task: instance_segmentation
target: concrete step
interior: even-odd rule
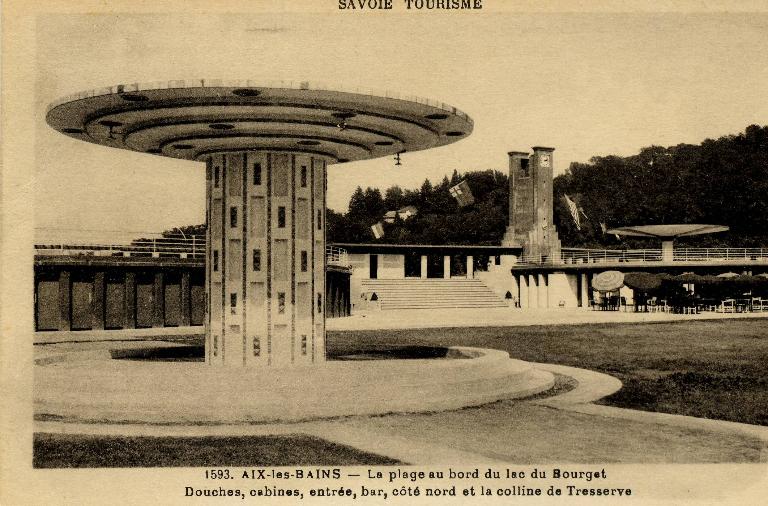
[[[474,300],[490,300],[494,301],[500,299],[494,295],[482,294],[469,297],[457,296],[452,294],[440,297],[425,296],[423,297],[417,297],[406,295],[392,296],[388,296],[383,300],[390,301],[428,301],[461,300],[469,299]],[[383,296],[379,296],[379,300],[382,300]]]
[[[494,308],[504,308],[508,307],[507,305],[494,303],[483,304],[463,303],[458,303],[452,305],[448,304],[438,305],[421,305],[405,304],[401,305],[395,304],[394,305],[388,304],[383,304],[380,309],[386,311],[388,310],[431,309],[469,308],[477,308],[481,309]]]
[[[483,291],[463,291],[459,292],[455,291],[435,292],[419,292],[397,291],[388,291],[374,290],[373,292],[380,296],[386,295],[387,296],[423,297],[446,296],[452,296],[456,297],[467,296],[479,296],[486,295],[494,297],[496,296],[494,294]]]
[[[376,293],[382,310],[395,309],[467,308],[485,308],[508,307],[507,303],[501,299],[480,280],[472,278],[426,279],[414,278],[388,279],[362,280],[361,287],[364,291]]]
[[[382,283],[361,282],[361,286],[415,286],[436,287],[459,286],[484,286],[482,282],[466,281],[462,282],[448,281],[438,283],[428,282],[420,282]]]
[[[380,301],[381,306],[388,305],[431,306],[445,306],[450,307],[456,304],[471,304],[486,305],[490,304],[497,305],[506,305],[503,301],[499,300],[486,299],[482,300],[472,299],[466,299],[462,300],[423,300],[419,301],[409,300],[384,300]]]

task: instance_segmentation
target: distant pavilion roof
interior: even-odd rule
[[[679,237],[714,233],[728,231],[728,226],[705,224],[671,224],[667,225],[650,225],[630,226],[614,228],[607,231],[607,233],[628,236],[649,237],[669,240]]]

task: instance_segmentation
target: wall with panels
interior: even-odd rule
[[[35,269],[35,304],[36,330],[101,330],[202,325],[204,321],[205,292],[203,270],[199,267],[123,266],[55,265],[37,265]]]
[[[45,263],[36,261],[35,270],[35,323],[37,331],[119,329],[185,326],[203,326],[205,319],[205,291],[204,268],[199,262],[169,264],[163,259],[148,259],[140,265],[133,265],[130,258],[114,258],[106,265],[91,265],[89,257],[69,257],[65,263],[59,263],[54,259],[46,259]],[[328,267],[326,288],[326,317],[350,316],[349,288],[350,275],[348,269]]]

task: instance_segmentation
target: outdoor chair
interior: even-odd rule
[[[735,300],[733,299],[727,299],[722,301],[718,312],[725,313],[734,313],[736,309],[735,306]]]
[[[751,307],[752,305],[752,311],[762,312],[768,311],[768,299],[757,297],[752,299]]]

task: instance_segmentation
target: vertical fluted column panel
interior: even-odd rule
[[[258,151],[215,154],[208,159],[207,180],[208,210],[207,293],[208,314],[206,336],[206,359],[210,364],[232,366],[286,366],[325,361],[324,317],[325,275],[325,227],[326,159],[317,156],[295,153]]]

